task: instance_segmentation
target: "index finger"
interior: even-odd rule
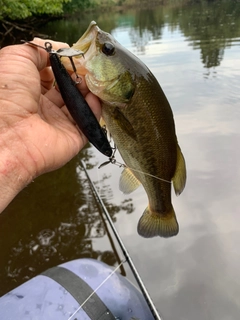
[[[27,44],[22,44],[18,45],[12,45],[4,47],[0,51],[0,59],[6,63],[1,63],[1,72],[6,73],[8,72],[11,65],[14,72],[20,68],[21,70],[28,66],[30,61],[36,66],[39,71],[43,69],[49,65],[49,54],[44,50],[38,48],[34,48],[34,47]],[[18,69],[14,68],[17,63]],[[29,70],[25,69],[25,74]]]
[[[32,42],[33,43],[43,47],[43,48],[43,49],[26,44],[20,48],[23,50],[19,50],[18,53],[21,57],[21,55],[27,58],[33,62],[36,66],[39,71],[43,70],[45,67],[50,66],[49,55],[49,53],[44,49],[45,48],[45,44],[46,42],[50,42],[51,43],[54,50],[59,50],[57,49],[69,47],[70,46],[66,43],[49,40],[48,39],[34,38]],[[33,52],[34,49],[34,54]]]
[[[32,42],[33,43],[34,43],[40,46],[45,47],[45,43],[48,42],[52,44],[52,48],[55,50],[57,50],[61,48],[67,48],[70,46],[66,43],[62,42],[54,41],[47,39],[43,39],[35,37]]]

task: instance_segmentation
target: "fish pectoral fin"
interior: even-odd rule
[[[129,168],[125,168],[122,172],[120,177],[119,186],[120,192],[121,190],[124,194],[128,194],[136,190],[141,184],[139,180],[137,179]]]
[[[157,236],[163,237],[166,238],[174,236],[178,234],[179,228],[178,224],[173,207],[171,205],[170,211],[167,213],[162,214],[157,212],[152,212],[148,205],[138,223],[138,228],[137,226],[138,234],[145,238],[151,238]]]
[[[117,123],[125,133],[126,133],[132,138],[136,140],[136,135],[135,131],[133,127],[129,121],[125,116],[120,110],[118,107],[116,107],[113,114],[114,118]]]
[[[178,144],[177,146],[177,161],[175,173],[173,179],[172,177],[175,193],[176,195],[180,195],[184,188],[186,183],[186,166],[184,157]]]
[[[110,140],[111,136],[110,132],[108,130],[106,123],[102,117],[101,117],[99,121],[99,123],[103,131],[109,140]]]
[[[102,117],[101,117],[99,122],[101,127],[106,127],[106,123]]]

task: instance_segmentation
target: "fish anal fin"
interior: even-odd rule
[[[125,168],[122,172],[120,177],[119,186],[120,192],[121,190],[124,194],[128,194],[136,190],[141,184],[139,180],[137,179],[129,168]]]
[[[177,161],[175,173],[173,179],[172,177],[175,193],[176,195],[180,195],[182,192],[185,186],[186,182],[186,166],[184,157],[178,144],[177,147]]]
[[[174,210],[172,206],[171,207],[170,211],[166,214],[156,213],[157,212],[152,212],[149,207],[146,208],[143,214],[138,223],[138,227],[137,228],[139,235],[140,235],[145,238],[151,238],[157,236],[163,237],[166,238],[174,236],[178,234],[179,230],[178,222],[177,222]]]

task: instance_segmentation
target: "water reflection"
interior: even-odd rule
[[[151,9],[139,10],[136,15],[134,23],[131,27],[130,32],[130,38],[133,45],[138,51],[136,52],[145,53],[147,44],[152,40],[160,40],[162,36],[162,30],[165,24],[164,7],[161,6],[154,10]]]
[[[239,37],[239,31],[240,23],[239,19],[240,9],[240,4],[236,1],[202,1],[197,5],[191,5],[187,10],[183,10],[178,22],[180,28],[186,37],[190,42],[194,49],[200,49],[202,62],[206,68],[209,68],[219,66],[223,58],[225,48],[230,46],[234,41],[234,39]]]
[[[101,250],[95,248],[94,242],[98,239],[106,237],[106,226],[99,213],[100,209],[95,200],[89,185],[79,162],[80,157],[76,157],[63,168],[38,178],[18,195],[5,211],[0,216],[0,248],[1,252],[0,269],[0,276],[1,282],[0,295],[50,267],[76,258],[89,257],[102,260],[110,265],[114,265],[118,259],[114,250],[114,243],[103,246]],[[125,199],[122,204],[115,205],[112,198],[108,183],[109,176],[105,175],[96,183],[102,183],[101,194],[113,220],[116,220],[115,215],[120,211],[133,212],[134,208],[131,199]],[[91,158],[91,152],[86,148],[82,155],[87,163]]]
[[[134,47],[136,47],[138,52],[145,53],[147,44],[153,40],[161,40],[163,28],[167,25],[171,33],[178,28],[181,32],[195,49],[200,49],[202,62],[206,68],[210,68],[219,66],[223,58],[225,48],[230,47],[240,35],[239,33],[240,23],[239,17],[240,13],[240,4],[236,1],[201,1],[196,3],[196,1],[190,1],[184,5],[180,2],[175,1],[176,6],[162,6],[158,7],[153,10],[137,10],[134,22],[131,26],[130,33],[130,38]]]

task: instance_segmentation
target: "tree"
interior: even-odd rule
[[[50,15],[59,15],[63,13],[63,3],[71,1],[72,0],[57,0],[51,1],[53,0],[0,0],[0,5],[1,9],[0,14],[0,20],[7,19],[14,20],[18,20],[25,19],[34,15],[41,15],[45,14]]]

